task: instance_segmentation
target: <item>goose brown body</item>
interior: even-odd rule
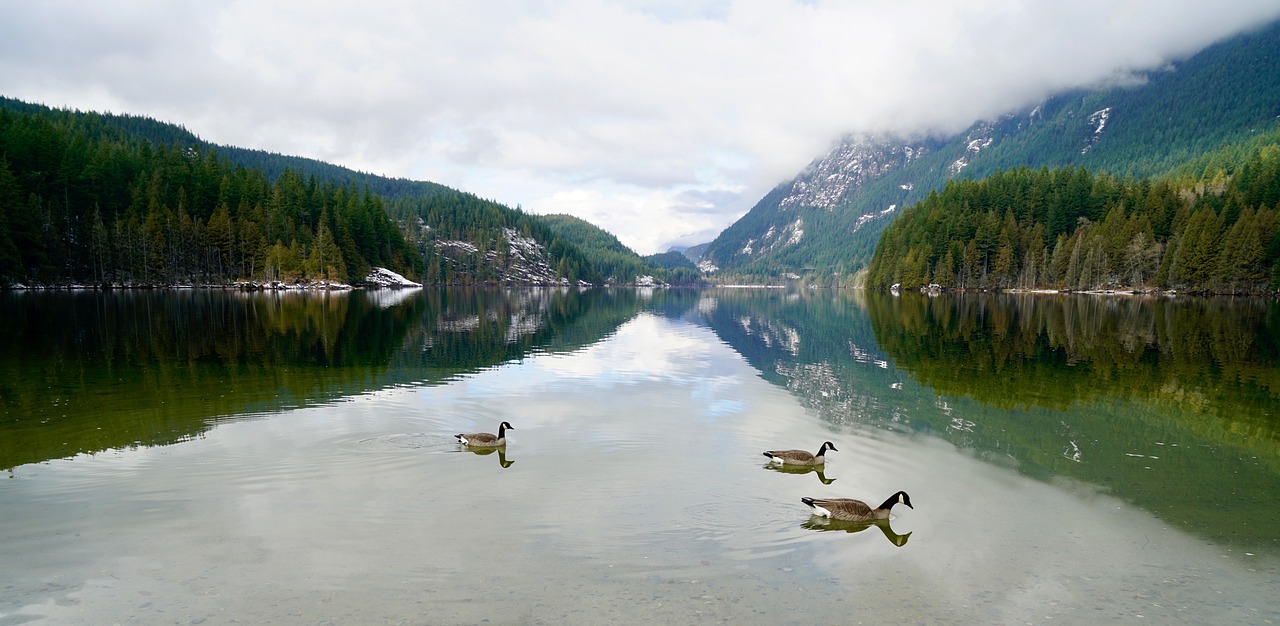
[[[823,443],[816,454],[803,450],[775,450],[762,453],[774,461],[786,464],[808,466],[821,465],[825,463],[825,454],[828,450],[838,451],[832,442],[828,441]]]
[[[475,447],[489,447],[504,446],[506,443],[505,435],[507,429],[515,429],[508,422],[503,421],[499,427],[497,436],[491,433],[464,433],[455,435],[459,442],[465,445]]]
[[[800,500],[814,510],[814,514],[838,520],[851,521],[867,521],[888,519],[893,506],[900,503],[910,508],[914,508],[908,495],[902,490],[887,498],[879,507],[873,508],[861,500],[842,498],[824,499],[804,497]]]

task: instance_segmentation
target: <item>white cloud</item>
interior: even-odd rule
[[[613,233],[628,247],[644,253],[665,250],[670,244],[694,245],[713,239],[725,225],[713,202],[699,197],[706,194],[658,188],[651,189],[629,188],[606,193],[593,189],[576,189],[554,192],[524,209],[539,214],[566,213],[580,217]],[[738,193],[728,191],[721,195],[740,198]]]
[[[1081,86],[1164,63],[1248,27],[1280,16],[1280,6],[1251,0],[1204,2],[1145,0],[1049,3],[1026,0],[923,0],[883,3],[769,1],[649,2],[418,2],[139,2],[85,3],[57,1],[0,4],[0,94],[57,106],[134,113],[180,123],[210,141],[314,157],[367,171],[430,180],[540,212],[571,212],[602,225],[644,254],[699,235],[709,240],[779,182],[793,175],[845,132],[919,133],[955,130],[1066,87]],[[713,199],[713,205],[687,201],[691,194]]]

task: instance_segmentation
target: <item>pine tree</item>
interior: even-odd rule
[[[219,280],[226,280],[233,263],[233,256],[236,248],[235,225],[230,215],[228,205],[224,202],[220,202],[205,226],[204,240],[208,242],[213,258],[213,271]]]
[[[312,245],[311,252],[307,259],[306,266],[308,275],[324,280],[344,282],[348,279],[341,251],[334,241],[326,222],[327,222],[327,214],[320,222],[319,231]]]
[[[0,153],[0,281],[20,279],[21,255],[12,237],[9,214],[20,209],[21,191],[17,180],[10,169],[8,159]]]

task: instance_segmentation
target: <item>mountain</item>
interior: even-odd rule
[[[1147,177],[1166,173],[1225,144],[1242,141],[1275,125],[1280,112],[1280,22],[1209,47],[1191,57],[1136,76],[1121,84],[1057,94],[1027,108],[978,122],[959,135],[937,138],[847,137],[794,178],[777,186],[709,245],[700,266],[727,275],[769,278],[794,274],[815,283],[849,284],[850,275],[867,266],[882,231],[902,207],[918,203],[955,178],[979,179],[1005,169],[1077,166],[1122,177]]]
[[[955,180],[921,202],[906,208],[883,232],[867,272],[866,287],[884,289],[1003,289],[1169,291],[1223,294],[1269,294],[1280,285],[1280,127],[1210,154],[1196,170],[1152,180],[1092,173],[1082,167],[1006,169],[979,180]]]
[[[710,242],[708,242],[681,249],[682,248],[673,248],[669,250],[681,253],[692,262],[696,264],[701,260],[705,252],[710,245]]]
[[[684,269],[693,271],[697,271],[696,265],[681,252],[675,250],[651,255],[646,255],[644,258],[647,262],[655,266],[670,270],[673,269]]]
[[[366,187],[386,199],[404,196],[463,193],[446,186],[431,182],[386,177],[359,171],[313,159],[208,142],[180,125],[135,115],[62,110],[0,96],[0,109],[29,114],[84,126],[90,139],[144,140],[156,146],[168,146],[216,152],[231,163],[261,172],[271,181],[275,181],[287,170],[306,178],[313,177],[342,185],[355,184],[362,189]]]
[[[388,213],[403,226],[412,247],[420,253],[423,281],[429,284],[601,284],[604,275],[595,268],[578,247],[560,236],[540,217],[468,194],[457,192],[452,194],[430,194],[395,197],[388,202]]]
[[[669,254],[641,257],[610,233],[584,220],[570,215],[557,214],[544,216],[541,219],[557,237],[571,243],[581,251],[585,261],[602,275],[605,284],[649,284],[653,281],[679,285],[687,285],[700,282],[700,273],[692,264],[677,253],[678,260],[670,258]]]
[[[636,253],[610,233],[582,219],[570,215],[559,214],[543,216],[541,219],[554,233],[577,246],[583,253],[588,262],[600,272],[606,282],[613,284],[624,283],[633,283],[637,277],[654,273],[652,268]]]
[[[681,252],[673,251],[644,256],[646,262],[652,266],[661,270],[663,278],[667,283],[677,286],[694,286],[705,285],[705,280],[700,269]]]
[[[414,270],[413,256],[396,224],[388,218],[381,198],[354,185],[285,173],[271,182],[260,172],[235,165],[202,148],[153,138],[148,132],[160,128],[131,118],[106,119],[102,116],[45,109],[0,107],[0,285],[104,285],[137,286],[287,282],[357,282],[377,266],[405,274]]]
[[[558,237],[540,218],[436,183],[381,177],[310,159],[211,144],[180,126],[143,117],[56,109],[0,96],[0,285],[122,285],[219,284],[244,281],[358,281],[374,267],[386,267],[429,284],[599,284],[603,278],[574,245]]]

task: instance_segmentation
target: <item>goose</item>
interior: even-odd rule
[[[825,441],[815,455],[803,450],[776,450],[763,452],[764,456],[768,457],[774,462],[786,464],[811,466],[825,464],[825,451],[838,451],[830,441]]]
[[[454,435],[461,444],[478,447],[487,447],[504,446],[506,443],[505,435],[507,429],[515,429],[508,422],[504,421],[500,424],[497,436],[490,433],[467,433]]]
[[[887,499],[878,507],[873,509],[864,502],[854,499],[839,498],[833,499],[818,499],[807,497],[800,498],[803,503],[814,509],[814,514],[836,520],[853,521],[868,521],[889,518],[891,508],[898,503],[914,508],[907,493],[899,491]]]

